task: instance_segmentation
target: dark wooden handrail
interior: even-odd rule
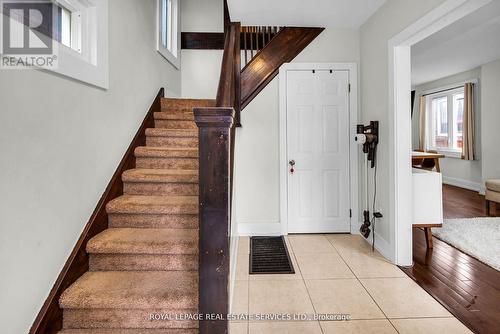
[[[240,92],[240,79],[241,67],[240,44],[240,31],[241,27],[239,22],[231,22],[226,26],[225,43],[220,77],[216,100],[216,107],[231,107],[235,109],[236,115],[236,126],[239,126]]]
[[[225,317],[229,312],[229,278],[231,215],[231,198],[233,166],[235,125],[239,125],[239,116],[241,100],[240,95],[240,80],[241,66],[240,43],[240,23],[228,22],[225,27],[225,43],[219,83],[216,100],[216,107],[208,108],[193,108],[195,121],[199,129],[199,306],[199,313],[205,316],[199,322],[199,334],[228,334],[228,319],[207,319],[206,316],[213,315]]]
[[[243,61],[245,67],[265,46],[269,44],[274,37],[283,29],[283,27],[273,26],[241,26],[240,30],[241,32],[241,40],[243,44],[241,50],[241,57]]]

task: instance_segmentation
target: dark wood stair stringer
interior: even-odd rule
[[[281,65],[291,61],[322,32],[325,28],[293,27],[284,27],[264,48],[259,51],[241,71],[241,111],[245,108],[263,89],[278,73]]]

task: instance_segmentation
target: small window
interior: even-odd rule
[[[57,41],[63,45],[76,51],[80,53],[82,52],[81,47],[81,34],[82,30],[81,21],[81,12],[74,9],[70,9],[69,4],[64,3],[67,7],[61,4],[63,1],[57,5],[57,23],[55,36]]]
[[[179,17],[179,11],[178,0],[158,0],[158,8],[159,12],[158,17],[159,22],[158,26],[159,30],[158,47],[158,51],[170,62],[178,69],[180,66],[180,52],[179,44],[180,40]]]
[[[460,88],[429,95],[427,107],[427,125],[428,129],[427,134],[427,143],[428,149],[436,150],[452,156],[454,156],[461,152],[463,143],[463,124],[464,102],[464,93],[463,88]]]
[[[60,42],[64,45],[70,47],[71,47],[71,13],[68,9],[61,7],[59,7],[60,11],[60,24],[59,28],[61,30],[59,31],[61,38]]]

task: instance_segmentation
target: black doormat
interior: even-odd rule
[[[250,237],[250,267],[249,274],[294,274],[294,270],[283,236],[278,237]]]

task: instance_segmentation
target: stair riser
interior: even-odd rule
[[[124,193],[131,195],[198,195],[199,188],[198,184],[190,183],[158,183],[128,182],[124,182]]]
[[[198,255],[169,255],[147,254],[90,254],[90,271],[196,271],[198,268]]]
[[[190,229],[197,229],[199,225],[199,220],[198,215],[168,215],[146,214],[121,214],[117,213],[108,215],[108,221],[109,227],[120,228],[167,228]]]
[[[180,321],[158,320],[150,320],[152,315],[187,314],[194,314],[198,311],[190,309],[170,310],[161,309],[157,310],[153,309],[65,309],[63,319],[63,328],[66,329],[116,328],[148,328],[152,329],[159,328],[181,328],[186,329],[198,327],[198,322],[194,321]]]
[[[141,157],[137,157],[136,160],[136,166],[137,168],[170,169],[198,169],[199,164],[198,163],[198,158],[157,158]]]
[[[152,147],[160,147],[183,148],[194,148],[198,147],[198,138],[192,138],[186,137],[188,138],[176,137],[146,137],[146,145]]]
[[[188,121],[168,120],[155,120],[155,127],[159,128],[176,129],[197,129],[197,124],[193,121]]]

